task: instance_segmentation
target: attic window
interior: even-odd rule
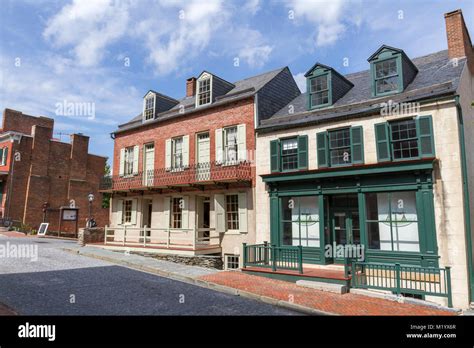
[[[395,58],[384,60],[384,61],[374,63],[375,69],[375,81],[376,93],[377,95],[391,92],[399,90],[398,82],[399,78],[399,73],[397,67],[397,59]]]
[[[150,120],[154,118],[155,98],[155,96],[154,95],[150,95],[146,97],[144,101],[144,120],[146,121]]]
[[[325,105],[329,103],[329,91],[328,74],[315,77],[310,80],[310,99],[311,107],[315,107]]]
[[[210,78],[206,78],[198,81],[197,106],[198,105],[204,105],[210,103],[211,99],[211,87]]]

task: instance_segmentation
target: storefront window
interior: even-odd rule
[[[282,238],[283,245],[289,245],[296,246],[301,245],[307,247],[320,247],[319,214],[319,203],[317,196],[305,196],[301,197],[285,197],[281,199],[282,208],[281,221],[283,234]]]
[[[368,241],[368,245],[370,249],[393,251],[404,251],[417,252],[420,250],[419,246],[418,221],[416,207],[416,196],[414,191],[404,191],[402,192],[378,193],[372,193],[366,194],[366,206]]]

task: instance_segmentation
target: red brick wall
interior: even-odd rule
[[[167,121],[142,127],[136,130],[132,130],[122,133],[117,133],[114,146],[113,169],[113,174],[118,176],[120,161],[120,149],[126,147],[140,145],[139,166],[139,171],[142,171],[143,161],[143,144],[154,142],[155,146],[155,169],[161,168],[165,168],[165,141],[169,138],[186,135],[190,135],[189,146],[189,161],[190,165],[195,164],[196,134],[206,131],[210,132],[210,156],[211,162],[215,161],[215,129],[246,123],[246,131],[247,151],[251,151],[248,157],[252,157],[255,150],[254,111],[254,107],[253,98],[247,98],[227,105],[187,115]]]
[[[76,134],[71,136],[71,144],[59,142],[51,139],[52,129],[43,126],[44,119],[38,118],[39,125],[31,125],[33,136],[24,136],[20,142],[10,143],[12,147],[9,157],[17,150],[21,156],[21,161],[15,162],[12,189],[10,193],[9,188],[11,176],[7,175],[6,190],[10,199],[9,208],[9,215],[12,219],[21,221],[36,229],[43,220],[43,214],[42,207],[44,202],[48,202],[50,209],[47,214],[47,220],[50,224],[49,231],[57,231],[59,227],[59,207],[64,206],[69,206],[71,200],[75,200],[75,205],[79,210],[79,228],[84,227],[88,216],[88,195],[91,191],[96,197],[93,203],[92,213],[99,226],[107,225],[109,210],[102,208],[102,195],[98,192],[100,180],[104,174],[106,158],[99,156],[88,154],[89,137]],[[17,130],[22,129],[23,125],[15,125],[15,119],[19,124],[25,121],[24,115],[18,112],[12,113],[6,110],[8,128]],[[62,231],[71,232],[75,229],[75,223],[65,222],[62,227]],[[30,122],[33,117],[29,116],[25,118]]]
[[[13,131],[23,133],[28,135],[32,135],[32,126],[37,125],[42,126],[51,129],[50,138],[52,137],[52,131],[54,124],[54,120],[43,116],[38,117],[26,115],[18,111],[10,109],[4,109],[3,117],[2,132]]]

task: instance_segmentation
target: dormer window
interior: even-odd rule
[[[310,92],[311,106],[313,107],[317,106],[321,106],[329,103],[329,93],[328,74],[320,76],[310,79]]]
[[[418,70],[408,57],[403,50],[388,46],[382,45],[368,60],[370,63],[372,90],[372,95],[375,97],[388,95],[402,92],[413,80],[417,74]]]
[[[395,58],[375,63],[375,78],[376,92],[377,94],[386,93],[398,90],[398,86],[399,74],[398,72],[396,58]]]
[[[198,90],[197,97],[197,104],[198,106],[208,104],[211,102],[211,79],[209,76],[208,78],[204,78],[198,81],[198,87],[197,85]]]
[[[143,120],[148,121],[154,119],[155,109],[155,96],[153,93],[149,93],[145,98],[144,101]]]
[[[320,63],[316,63],[305,75],[307,82],[307,98],[308,110],[331,106],[346,94],[353,86],[353,84],[331,67],[324,65]]]

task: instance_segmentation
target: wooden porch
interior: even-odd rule
[[[154,253],[186,255],[198,255],[215,254],[221,252],[221,235],[212,228],[178,229],[172,228],[152,228],[146,227],[138,228],[123,226],[125,227],[111,227],[105,226],[104,244],[100,243],[93,244],[93,246],[99,246],[108,249],[116,250],[143,251]]]

